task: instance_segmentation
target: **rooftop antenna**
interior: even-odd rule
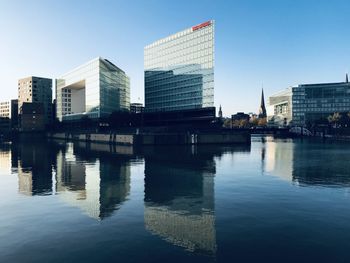
[[[344,82],[349,83],[348,76],[348,74],[346,74],[346,81]]]

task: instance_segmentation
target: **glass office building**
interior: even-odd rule
[[[57,116],[60,121],[78,120],[85,116],[95,119],[109,116],[113,111],[129,111],[130,105],[130,82],[129,78],[124,71],[119,68],[108,60],[98,57],[75,69],[62,76],[56,80],[56,92]]]
[[[336,112],[341,113],[346,113],[350,111],[350,82],[341,82],[339,83],[309,84],[300,85],[292,88],[293,120],[293,125],[304,125],[315,122],[327,120],[328,116]]]
[[[145,88],[145,112],[171,111],[197,109],[214,106],[214,21],[209,21],[192,27],[157,41],[149,45],[144,48]]]

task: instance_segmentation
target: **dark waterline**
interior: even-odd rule
[[[341,143],[326,143],[315,141],[261,139],[253,138],[252,146],[184,146],[148,147],[137,149],[97,144],[50,142],[31,142],[0,145],[0,262],[329,262],[350,262],[350,145]]]

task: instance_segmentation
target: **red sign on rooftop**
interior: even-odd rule
[[[198,25],[192,27],[192,31],[195,31],[200,29],[204,27],[206,27],[210,25],[211,25],[211,21],[207,21],[207,22],[202,23]]]

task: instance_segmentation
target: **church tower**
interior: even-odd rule
[[[259,110],[259,118],[266,118],[267,116],[265,104],[264,99],[264,92],[262,88],[261,101],[261,102]]]
[[[220,105],[218,114],[220,119],[223,117],[222,110],[222,109],[221,105]]]

